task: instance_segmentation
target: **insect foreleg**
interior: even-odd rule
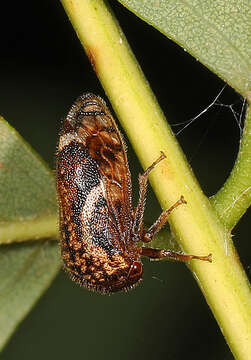
[[[148,175],[153,168],[161,161],[165,158],[166,158],[165,154],[161,151],[161,156],[148,167],[143,174],[139,175],[139,199],[138,204],[135,210],[134,217],[134,222],[132,230],[133,234],[138,235],[140,235],[142,231],[143,227],[143,216],[145,205],[145,201],[147,186]],[[134,240],[143,240],[139,238],[137,239]]]
[[[141,240],[144,242],[148,242],[152,241],[153,238],[156,233],[163,227],[172,211],[180,205],[182,204],[186,204],[186,202],[183,196],[181,196],[181,198],[167,210],[163,211],[157,220],[149,229],[144,231],[143,235]]]

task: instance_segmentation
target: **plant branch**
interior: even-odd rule
[[[233,228],[250,205],[251,203],[251,113],[250,106],[247,110],[244,129],[239,151],[234,167],[229,177],[222,188],[220,189],[218,193],[211,198],[211,202],[221,220],[229,231]]]
[[[191,261],[190,267],[228,342],[234,355],[239,359],[247,359],[251,352],[251,295],[248,281],[239,261],[232,243],[230,235],[222,224],[207,198],[203,194],[175,138],[172,133],[160,108],[115,18],[106,3],[100,0],[61,0],[63,5],[108,96],[144,168],[150,165],[163,151],[167,156],[150,175],[151,183],[163,209],[167,208],[183,195],[188,205],[182,206],[170,216],[170,224],[184,250],[188,253],[199,255],[213,254],[213,264],[196,261]]]
[[[4,244],[8,244],[16,242],[22,242],[37,239],[41,239],[50,238],[50,240],[57,240],[59,236],[58,231],[58,218],[57,213],[56,215],[40,216],[36,218],[27,219],[20,221],[13,221],[1,224],[1,230],[0,245]]]

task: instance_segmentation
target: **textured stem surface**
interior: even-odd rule
[[[207,198],[202,192],[177,142],[169,128],[165,118],[133,54],[113,14],[105,2],[98,0],[62,0],[63,5],[94,68],[144,168],[150,165],[163,151],[167,157],[150,174],[151,183],[163,209],[169,207],[183,195],[188,204],[182,206],[170,216],[170,223],[184,250],[188,253],[199,255],[213,254],[213,264],[192,260],[190,267],[209,304],[232,351],[238,359],[248,359],[251,353],[251,297],[249,283],[233,247],[230,234],[222,224]]]

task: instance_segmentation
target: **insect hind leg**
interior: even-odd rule
[[[178,261],[184,261],[182,262],[189,261],[195,259],[205,261],[212,262],[212,254],[210,254],[206,256],[199,256],[181,253],[173,252],[174,251],[156,249],[143,247],[141,249],[141,255],[146,256],[152,259],[158,259],[167,258],[172,259]]]

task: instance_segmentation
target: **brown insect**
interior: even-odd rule
[[[122,290],[129,290],[141,280],[143,271],[141,260],[141,255],[157,259],[167,257],[182,261],[197,259],[211,261],[211,255],[205,256],[188,255],[165,250],[137,246],[138,241],[150,242],[154,236],[166,222],[169,215],[176,207],[187,202],[182,197],[170,208],[162,213],[156,222],[146,231],[143,226],[143,217],[148,173],[161,161],[165,158],[164,152],[139,178],[139,200],[136,209],[132,205],[132,199],[131,178],[127,158],[125,144],[113,118],[105,103],[101,98],[90,93],[85,93],[77,99],[64,121],[60,136],[57,155],[57,186],[60,214],[61,250],[65,267],[73,280],[91,290],[95,290],[102,293],[110,293]]]

